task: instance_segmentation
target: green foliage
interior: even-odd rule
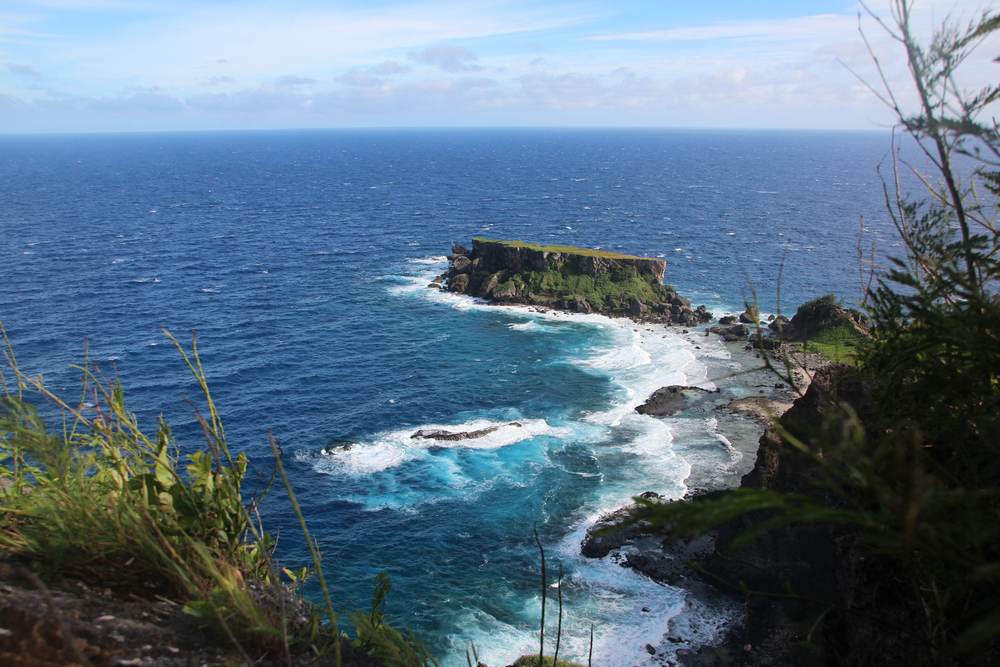
[[[95,404],[87,415],[83,406],[72,408],[46,390],[41,381],[17,376],[19,396],[8,393],[0,400],[0,454],[4,461],[0,477],[8,480],[1,498],[3,514],[0,550],[49,569],[83,576],[96,572],[106,582],[123,583],[142,581],[181,597],[191,597],[215,580],[219,563],[231,563],[243,574],[266,577],[263,552],[251,552],[245,539],[249,520],[240,491],[248,464],[242,453],[234,460],[229,454],[210,396],[206,393],[209,421],[199,416],[210,448],[188,456],[183,476],[177,447],[168,424],[161,422],[154,438],[146,438],[125,405],[123,388],[117,381],[103,385],[92,369],[78,367],[84,374],[84,392]],[[64,425],[65,436],[51,434],[34,406],[23,397],[26,389],[40,399],[53,400],[73,418],[72,426]]]
[[[834,293],[830,293],[802,304],[797,311],[796,317],[801,318],[805,321],[816,322],[828,322],[837,319],[839,312],[842,308],[842,302]]]

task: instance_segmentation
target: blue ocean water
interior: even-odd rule
[[[202,361],[232,447],[266,468],[269,430],[279,439],[301,503],[322,548],[334,599],[364,607],[376,572],[391,574],[395,588],[387,610],[398,625],[414,628],[447,665],[463,664],[470,642],[488,664],[504,664],[536,647],[540,601],[538,556],[531,527],[537,526],[553,567],[563,563],[566,612],[561,656],[585,659],[590,623],[596,624],[594,661],[606,666],[645,664],[647,642],[670,650],[667,634],[705,642],[738,612],[728,604],[652,583],[608,560],[589,561],[579,556],[579,542],[592,519],[647,489],[679,497],[693,465],[732,471],[739,457],[713,417],[658,419],[637,415],[631,409],[660,385],[711,384],[708,368],[729,353],[698,333],[583,316],[492,307],[426,288],[445,267],[451,245],[479,236],[594,247],[667,259],[666,281],[716,313],[737,312],[753,287],[766,313],[833,291],[851,301],[860,293],[858,241],[890,253],[895,242],[876,168],[890,149],[888,133],[619,130],[394,130],[0,137],[0,316],[25,371],[44,374],[49,387],[72,397],[87,340],[90,359],[123,381],[128,405],[150,429],[161,413],[187,448],[199,447],[200,436],[182,395],[196,397],[197,388],[159,326],[185,340],[196,329]],[[281,532],[279,555],[289,564],[305,562],[304,546],[286,502],[277,494],[264,507],[271,530]],[[410,439],[418,428],[476,429],[501,426],[485,438],[453,443]],[[351,451],[324,457],[322,447],[348,442]]]

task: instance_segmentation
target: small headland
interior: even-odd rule
[[[450,269],[429,285],[454,293],[479,297],[495,304],[527,305],[548,309],[600,314],[612,317],[629,317],[635,321],[690,326],[709,322],[714,318],[704,305],[692,308],[691,302],[663,283],[666,267],[665,260],[632,256],[604,251],[566,246],[543,246],[516,241],[473,239],[471,251],[456,243],[449,258]]]

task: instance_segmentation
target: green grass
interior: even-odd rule
[[[475,238],[473,241],[496,243],[500,243],[506,246],[513,247],[520,247],[543,251],[598,257],[617,259],[651,259],[606,251],[559,245],[542,246],[538,244],[526,243],[520,240],[514,241],[505,241],[493,239]]]
[[[867,337],[853,326],[845,325],[837,325],[829,328],[809,337],[801,344],[803,349],[807,352],[820,354],[834,361],[840,361],[854,365],[858,347]]]

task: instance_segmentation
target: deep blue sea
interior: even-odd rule
[[[471,642],[484,662],[503,665],[536,648],[540,601],[538,555],[531,528],[537,524],[552,573],[563,564],[566,614],[560,655],[585,661],[590,624],[595,624],[594,663],[607,667],[650,663],[646,643],[674,651],[667,635],[703,643],[738,613],[731,605],[655,584],[607,559],[587,562],[578,551],[588,523],[646,489],[679,497],[693,464],[731,471],[739,455],[711,415],[655,419],[631,410],[663,384],[711,384],[709,367],[730,355],[720,344],[696,331],[636,326],[628,321],[492,307],[426,287],[444,269],[451,246],[477,236],[592,247],[667,259],[666,282],[717,315],[739,312],[753,285],[764,312],[793,311],[803,301],[833,291],[852,302],[861,293],[857,243],[891,253],[895,240],[876,167],[889,153],[889,133],[513,129],[509,130],[316,131],[36,136],[0,136],[0,316],[24,371],[43,374],[49,387],[74,399],[84,347],[107,375],[121,378],[128,405],[151,431],[161,413],[187,452],[203,444],[184,396],[197,397],[197,386],[159,326],[186,342],[196,329],[201,357],[232,448],[269,467],[268,431],[273,431],[324,560],[334,599],[355,608],[369,604],[372,578],[385,569],[395,584],[387,609],[396,625],[413,628],[446,665],[462,665]],[[287,566],[305,564],[304,542],[281,492],[264,506],[265,527],[280,534],[279,555]],[[475,429],[510,423],[485,438],[456,442],[412,440],[417,428]],[[324,457],[322,447],[351,442],[351,451]]]

